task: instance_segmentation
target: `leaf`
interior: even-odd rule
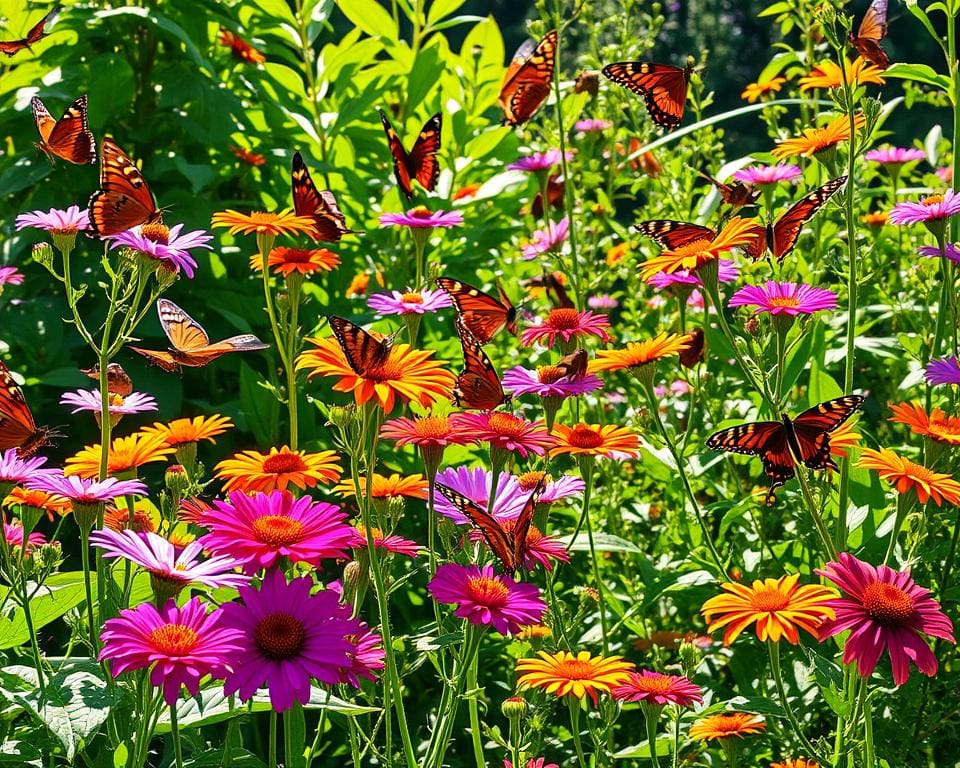
[[[385,37],[395,41],[399,36],[398,27],[387,10],[374,0],[337,0],[337,5],[343,14],[358,28],[372,37]]]
[[[453,27],[462,24],[471,23],[484,20],[484,17],[474,15],[464,14],[447,19],[435,25],[430,29],[433,31],[439,31]]]
[[[945,75],[941,75],[928,65],[922,64],[910,64],[897,62],[883,72],[885,76],[914,81],[935,87],[949,94],[951,87],[951,80]]]
[[[464,5],[466,0],[434,0],[427,15],[427,25],[431,27],[437,22],[456,12],[460,8]]]
[[[249,428],[254,434],[258,443],[265,445],[273,444],[278,422],[279,410],[279,404],[276,399],[265,392],[259,381],[260,377],[247,363],[241,361],[240,368],[240,403]]]
[[[59,618],[82,602],[85,597],[82,575],[79,571],[62,574],[58,574],[56,579],[52,578],[40,589],[38,594],[31,599],[30,603],[34,628],[38,629]],[[9,616],[0,617],[0,650],[22,645],[30,639],[23,610],[18,608]]]
[[[227,764],[233,768],[266,768],[266,763],[256,755],[240,747],[233,747],[228,750],[220,749],[211,749],[195,754],[190,758],[184,761],[184,768],[221,768]]]
[[[633,758],[650,760],[651,754],[649,739],[640,744],[622,749],[612,755],[613,759],[620,759]],[[659,757],[667,757],[671,754],[673,743],[672,737],[667,734],[661,734],[656,737],[655,744],[656,752]]]
[[[409,74],[407,94],[407,113],[411,114],[436,86],[444,70],[444,63],[441,59],[438,45],[432,45],[420,51]]]
[[[35,766],[38,768],[42,768],[43,762],[43,757],[37,747],[26,741],[6,740],[0,745],[0,765],[5,764],[11,764],[17,766]]]
[[[594,534],[594,550],[600,552],[626,552],[642,554],[642,550],[633,543],[613,534],[599,532]],[[590,542],[586,533],[580,533],[574,538],[565,540],[568,551],[590,551]]]
[[[200,67],[212,75],[216,74],[215,70],[212,65],[201,53],[184,29],[166,17],[146,8],[134,7],[124,7],[108,10],[98,11],[93,14],[96,18],[103,19],[115,16],[133,16],[149,22],[166,34],[164,36],[174,38],[182,42],[192,60]]]

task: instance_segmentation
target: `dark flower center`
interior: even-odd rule
[[[299,656],[305,644],[306,632],[303,623],[298,619],[290,614],[278,612],[267,616],[258,622],[254,634],[255,643],[259,652],[266,658],[273,661],[284,661]]]
[[[603,444],[603,439],[599,431],[592,428],[586,425],[576,425],[570,433],[569,440],[570,444],[578,448],[595,448]]]
[[[862,594],[862,602],[865,609],[874,621],[884,626],[893,626],[902,625],[914,615],[914,606],[913,599],[903,590],[891,584],[883,583],[874,583],[866,586]]]
[[[169,235],[169,228],[161,223],[149,223],[143,225],[141,229],[142,236],[148,240],[165,245],[168,245]]]

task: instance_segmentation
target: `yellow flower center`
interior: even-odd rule
[[[284,452],[268,456],[264,461],[262,467],[263,474],[280,474],[305,471],[308,468],[302,459],[298,454]]]
[[[701,238],[672,249],[672,252],[678,256],[693,256],[708,252],[712,241],[706,238]]]
[[[290,544],[299,541],[304,527],[300,522],[281,515],[266,515],[256,519],[252,526],[254,535],[259,542],[273,546],[280,546]]]
[[[197,632],[191,628],[183,625],[173,624],[167,624],[154,629],[150,634],[150,641],[157,650],[168,656],[181,656],[190,653],[194,648],[199,638]]]
[[[169,228],[160,222],[144,224],[141,228],[141,233],[143,237],[151,241],[166,245],[169,238]]]
[[[789,606],[790,602],[789,596],[776,588],[768,587],[762,587],[751,594],[750,600],[751,608],[758,612],[774,612],[783,610]]]
[[[572,330],[580,327],[580,317],[579,313],[576,309],[568,308],[555,309],[550,312],[546,322],[552,328],[558,330]]]
[[[521,474],[517,477],[517,481],[521,489],[527,492],[532,491],[542,481],[549,482],[549,477],[546,473],[537,471],[532,471]]]
[[[926,206],[932,206],[943,202],[944,198],[943,195],[937,194],[926,197],[920,203]]]
[[[664,694],[670,692],[673,684],[671,678],[665,675],[658,675],[650,677],[636,675],[630,681],[631,687],[647,692],[655,694]]]
[[[120,395],[113,393],[109,394],[109,405],[113,407],[118,407],[124,405],[124,398]]]
[[[564,377],[567,372],[558,366],[552,365],[542,366],[537,368],[537,373],[539,381],[546,384],[553,383]]]
[[[890,626],[900,625],[907,621],[914,613],[913,599],[903,590],[891,584],[883,583],[874,583],[866,586],[862,595],[863,606],[874,620],[881,625]]]
[[[255,644],[262,655],[271,661],[283,661],[298,656],[302,650],[306,639],[306,631],[301,621],[295,617],[285,613],[274,613],[265,617],[257,623],[254,635]]]
[[[586,425],[581,424],[574,427],[569,436],[569,442],[573,447],[590,449],[595,448],[603,444],[604,440],[600,432]]]
[[[442,439],[450,436],[450,429],[447,417],[425,417],[415,423],[414,431],[417,437],[423,439]]]
[[[490,415],[488,421],[489,428],[500,435],[511,437],[518,437],[522,435],[525,424],[523,420],[509,414],[496,412]]]
[[[505,605],[509,595],[509,590],[507,586],[495,578],[484,576],[480,576],[468,579],[466,587],[466,594],[471,601],[484,606],[497,607]]]
[[[423,296],[419,293],[413,292],[409,292],[405,293],[401,296],[401,300],[405,303],[412,304],[423,304]]]
[[[554,668],[555,677],[570,680],[590,680],[594,678],[595,674],[594,665],[590,662],[577,659],[567,659],[557,663]]]
[[[780,297],[771,297],[768,301],[769,305],[773,307],[779,307],[794,308],[799,306],[799,300],[793,296],[784,296]]]

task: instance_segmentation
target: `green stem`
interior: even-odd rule
[[[884,565],[888,565],[894,553],[900,531],[904,522],[912,507],[913,496],[905,493],[898,493],[894,525],[890,534],[890,538],[883,562]]]
[[[652,768],[659,768],[659,761],[657,751],[657,729],[658,719],[653,712],[649,712],[644,707],[644,716]]]
[[[590,511],[593,481],[593,456],[584,456],[581,462],[581,473],[585,484],[583,496],[583,511],[588,539],[593,577],[598,595],[598,607],[601,630],[601,638],[603,655],[607,656],[609,651],[608,626],[606,611],[606,597],[604,585],[600,575],[599,560],[594,541],[592,521]]]
[[[268,751],[267,762],[268,768],[277,768],[278,765],[277,760],[278,751],[277,742],[278,720],[278,714],[276,710],[271,710],[269,715],[268,734]]]
[[[589,764],[585,757],[581,741],[579,724],[580,710],[580,700],[572,695],[568,695],[568,702],[570,715],[571,731],[578,760],[577,765],[586,768]]]
[[[818,751],[804,734],[802,726],[791,706],[783,681],[780,663],[779,646],[777,642],[768,639],[767,645],[772,673],[776,687],[781,706],[795,735],[809,755],[821,762],[826,762],[818,756]]]
[[[91,579],[90,558],[89,529],[83,528],[80,533],[81,537],[81,556],[84,581],[89,637],[91,652],[95,657],[97,648],[96,626],[94,616]],[[100,585],[99,574],[98,572],[98,590]]]
[[[875,768],[875,757],[874,742],[872,720],[872,706],[871,699],[868,693],[868,685],[864,682],[861,694],[861,703],[863,715],[864,737],[864,768]]]
[[[796,465],[796,473],[800,487],[812,520],[825,553],[831,560],[836,560],[838,551],[830,537],[825,522],[816,504],[809,486],[804,468]]]
[[[290,449],[294,451],[298,450],[298,438],[299,432],[298,409],[297,372],[295,364],[298,343],[300,338],[299,329],[299,310],[301,299],[301,285],[302,279],[299,275],[293,274],[287,280],[290,308],[290,318],[287,330],[287,341],[286,361],[288,412],[289,421]]]
[[[172,704],[170,710],[171,736],[174,748],[175,756],[175,764],[176,768],[183,768],[183,761],[182,748],[176,709],[176,704]]]
[[[478,654],[471,661],[467,668],[466,683],[469,692],[468,707],[473,753],[477,768],[486,768],[486,762],[483,749],[483,743],[480,724],[478,696],[479,692],[478,679]]]

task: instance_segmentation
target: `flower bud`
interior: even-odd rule
[[[525,716],[529,710],[529,705],[523,697],[517,696],[513,696],[504,700],[501,705],[501,711],[504,716],[510,719],[519,718]]]
[[[331,424],[341,430],[345,430],[357,423],[359,415],[357,408],[351,404],[346,406],[336,406],[328,408],[327,417]]]
[[[56,273],[53,267],[54,257],[53,249],[49,243],[39,243],[33,246],[31,253],[31,257],[34,262],[42,266],[55,277]]]
[[[175,464],[168,467],[165,474],[164,479],[165,486],[174,498],[175,504],[178,504],[180,499],[184,497],[191,484],[190,479],[184,467],[179,464]]]

